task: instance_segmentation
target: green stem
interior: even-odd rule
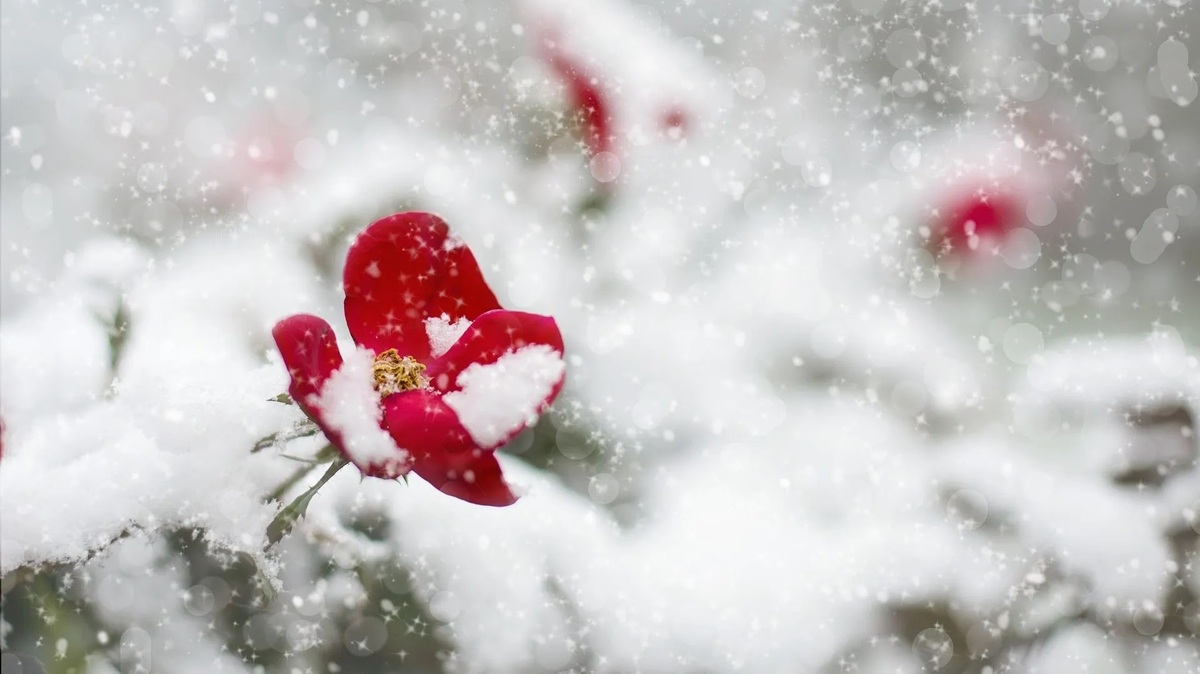
[[[319,481],[283,508],[267,528],[268,540],[267,550],[271,548],[288,533],[299,519],[303,517],[312,498],[319,490],[325,484],[342,468],[347,465],[348,460],[343,457],[339,457],[329,467]]]
[[[282,500],[283,496],[296,484],[309,474],[314,466],[328,462],[338,457],[338,454],[332,445],[326,445],[316,454],[312,460],[302,460],[306,465],[296,471],[275,489],[268,497],[272,500]]]

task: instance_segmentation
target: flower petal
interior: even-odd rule
[[[348,253],[343,279],[346,321],[355,342],[378,353],[392,347],[423,362],[429,358],[430,346],[424,323],[425,318],[446,314],[452,322],[460,318],[474,319],[484,312],[500,308],[496,298],[486,283],[471,250],[450,234],[448,225],[436,215],[420,212],[407,212],[392,215],[376,221],[359,234]]]
[[[557,396],[563,385],[565,368],[562,361],[563,345],[561,334],[554,320],[547,316],[511,311],[499,310],[482,314],[443,356],[429,362],[426,372],[434,389],[445,394],[443,402],[451,408],[477,445],[485,449],[494,449],[508,442],[531,423]]]
[[[613,121],[609,106],[597,78],[588,74],[582,66],[558,50],[552,48],[547,50],[547,58],[550,65],[565,85],[576,113],[583,118],[583,140],[590,154],[594,156],[602,152],[611,151],[613,147]]]
[[[327,436],[336,437],[338,449],[367,476],[392,479],[410,472],[411,462],[407,454],[399,448],[382,424],[383,411],[378,393],[375,389],[372,368],[375,359],[369,350],[356,349],[348,355],[340,368],[328,377],[319,394],[308,399],[309,405],[319,410],[322,428],[327,430]]]
[[[343,438],[326,420],[322,408],[314,402],[319,399],[319,393],[331,375],[344,363],[332,328],[325,320],[313,315],[299,314],[280,320],[271,331],[291,380],[288,391],[293,400],[321,429],[326,438],[346,457]]]
[[[516,502],[516,497],[505,481],[493,452],[478,447],[459,421],[457,416],[435,391],[413,390],[394,394],[384,400],[384,421],[397,444],[408,452],[415,472],[443,493],[479,505],[504,506]]]
[[[561,354],[565,351],[561,333],[554,319],[550,316],[507,310],[495,310],[480,315],[463,334],[443,355],[427,362],[426,376],[430,378],[430,384],[439,391],[446,392],[459,390],[457,379],[459,373],[470,365],[493,363],[506,354],[529,345],[545,345]]]
[[[325,386],[345,364],[337,345],[334,331],[326,321],[313,315],[302,314],[289,317],[278,322],[272,333],[291,378],[288,391],[293,400],[321,429],[329,441],[344,456],[356,465],[365,476],[392,479],[409,472],[408,458],[403,456],[386,457],[365,461],[361,455],[357,457],[347,450],[347,442],[339,428],[345,424],[338,424],[338,412],[320,403],[323,393],[330,393]]]
[[[423,472],[420,468],[416,472],[445,494],[474,504],[499,507],[510,505],[516,502],[518,498],[504,479],[500,465],[493,452],[474,450],[468,456],[456,462],[453,473],[446,469],[426,465]],[[443,475],[456,477],[446,479],[439,484],[434,479]]]
[[[291,379],[288,392],[295,403],[319,426],[326,437],[342,455],[347,456],[342,436],[328,422],[321,407],[315,401],[319,399],[319,393],[332,374],[344,363],[332,328],[324,319],[308,314],[300,314],[288,317],[278,322],[272,330],[272,334]]]
[[[295,402],[315,418],[313,411],[309,409],[308,398],[318,392],[330,375],[342,365],[342,357],[338,348],[334,331],[326,321],[316,316],[305,314],[289,316],[278,322],[272,330],[272,334],[291,378],[289,393]]]
[[[980,192],[963,196],[952,202],[938,225],[934,241],[935,249],[946,249],[961,254],[968,253],[982,241],[994,242],[1003,239],[1008,231],[1018,226],[1021,210],[1015,198],[1006,193],[988,193]]]

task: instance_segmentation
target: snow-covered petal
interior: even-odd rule
[[[546,407],[562,385],[565,367],[561,353],[544,344],[526,346],[502,356],[493,363],[476,363],[462,371],[456,382],[459,390],[447,393],[444,398],[446,404],[456,412],[460,421],[477,443],[485,447],[496,447],[510,439],[535,420],[537,415]]]
[[[351,354],[339,369],[330,375],[322,387],[320,393],[309,397],[308,402],[319,414],[323,425],[341,438],[338,446],[344,455],[369,476],[390,479],[408,473],[410,461],[407,452],[397,447],[392,438],[381,426],[383,414],[379,396],[373,385],[372,372],[372,353],[360,349]]]
[[[562,336],[554,319],[548,316],[515,311],[499,310],[485,313],[477,318],[453,346],[441,356],[429,362],[426,374],[431,379],[431,386],[440,391],[449,392],[459,389],[458,374],[471,365],[493,363],[503,355],[530,345],[544,345],[560,354],[564,352]],[[558,387],[550,395],[557,395]]]

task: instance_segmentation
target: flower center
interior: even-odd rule
[[[423,388],[430,382],[423,374],[425,366],[410,356],[401,357],[395,348],[385,351],[375,356],[372,368],[374,387],[381,396],[385,396],[399,392]]]

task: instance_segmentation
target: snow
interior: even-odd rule
[[[983,494],[990,510],[1010,513],[1024,532],[1024,540],[1050,552],[1055,563],[1086,578],[1092,589],[1094,609],[1103,613],[1148,602],[1157,606],[1167,588],[1170,550],[1152,516],[1151,498],[1114,490],[1095,476],[1082,476],[1039,468],[1024,457],[995,448],[973,446],[956,448],[954,459],[946,464],[945,478],[956,486],[973,488]],[[1123,532],[1118,536],[1109,535],[1114,531]]]
[[[0,342],[23,365],[4,370],[3,382],[13,401],[5,404],[4,456],[0,468],[0,574],[21,566],[80,561],[127,532],[170,526],[200,526],[215,545],[261,555],[263,532],[278,506],[262,500],[293,467],[277,456],[249,453],[257,439],[295,423],[299,411],[267,400],[286,388],[286,375],[278,362],[263,363],[257,348],[269,338],[270,319],[284,314],[280,286],[305,287],[305,277],[284,263],[270,277],[261,273],[262,260],[271,258],[271,243],[259,240],[223,257],[222,274],[209,275],[211,261],[201,240],[188,253],[176,257],[173,270],[160,269],[141,278],[118,274],[129,316],[125,343],[115,376],[109,370],[109,357],[86,358],[89,341],[108,342],[102,322],[93,317],[89,327],[73,328],[71,322],[28,320],[4,322]],[[77,359],[54,357],[41,361],[29,357],[43,352],[29,344],[53,345],[56,336],[75,340]],[[37,399],[44,417],[22,414],[26,401]],[[93,379],[79,375],[80,367],[91,364]],[[55,318],[54,312],[26,316]]]
[[[482,447],[494,447],[509,437],[513,432],[534,420],[552,391],[563,380],[565,365],[561,353],[546,345],[528,345],[505,354],[492,363],[474,363],[460,372],[455,382],[459,389],[445,395],[442,400],[456,412],[461,423],[475,441]]]
[[[876,598],[944,592],[958,564],[954,538],[934,509],[911,502],[918,483],[908,477],[894,427],[857,420],[848,407],[804,401],[814,408],[804,420],[780,432],[780,439],[803,443],[817,437],[837,444],[818,455],[754,451],[753,447],[719,444],[661,478],[652,518],[633,531],[622,531],[608,514],[518,461],[501,456],[506,476],[526,488],[518,504],[506,509],[477,509],[439,497],[436,490],[415,482],[404,498],[340,474],[306,526],[330,547],[366,559],[399,559],[415,562],[417,592],[453,606],[452,636],[464,665],[482,671],[518,671],[547,659],[563,667],[575,656],[549,647],[579,619],[589,626],[588,647],[607,654],[606,671],[670,671],[690,663],[716,663],[723,672],[745,667],[758,672],[825,659],[878,626]],[[812,491],[838,470],[870,473],[878,489],[869,502],[847,504],[842,513],[829,512],[827,498]],[[376,508],[387,511],[403,532],[387,544],[365,541],[345,527],[350,514]],[[864,537],[829,525],[837,520],[863,524]],[[524,606],[516,616],[488,609],[495,606]],[[435,533],[449,525],[460,533],[451,538]],[[794,487],[778,487],[780,475],[792,477]],[[890,562],[882,567],[869,562],[882,557]]]
[[[344,451],[355,464],[361,466],[382,466],[399,467],[407,462],[407,453],[396,445],[389,433],[380,426],[383,414],[379,393],[375,390],[372,369],[374,354],[370,350],[356,349],[344,358],[343,365],[331,375],[310,403],[322,410],[322,419],[333,431],[341,434]]]
[[[1098,627],[1087,625],[1076,627],[1072,626],[1050,636],[1043,647],[1034,652],[1027,670],[1032,674],[1117,674],[1130,671],[1131,663],[1110,643],[1110,639]]]
[[[195,409],[209,408],[204,421],[235,430],[220,441],[207,440],[191,415],[160,408],[161,416],[145,406],[130,407],[126,402],[102,402],[75,416],[59,419],[17,437],[7,436],[0,490],[4,507],[0,512],[0,572],[7,574],[20,566],[78,561],[129,531],[157,528],[167,523],[203,527],[212,541],[236,549],[255,550],[276,508],[259,499],[281,472],[270,468],[270,458],[245,456],[254,442],[248,429],[260,425],[252,416],[254,391],[262,401],[280,382],[274,368],[263,368],[228,384],[242,387],[244,394],[231,398],[223,389],[194,391]],[[190,449],[176,441],[179,436],[195,438]],[[223,400],[242,408],[219,412]],[[167,394],[178,400],[178,391]],[[11,454],[6,445],[16,444]]]
[[[248,674],[253,668],[222,647],[222,642],[211,628],[211,614],[235,600],[228,584],[217,577],[208,577],[192,583],[187,567],[174,557],[165,541],[151,539],[144,535],[136,535],[118,542],[107,555],[86,565],[87,574],[76,591],[99,606],[120,654],[118,671],[136,670],[139,666],[147,671],[168,670],[182,674],[201,674],[205,672]],[[141,626],[162,620],[164,629],[153,635]],[[136,582],[144,591],[135,595],[124,588]]]
[[[1083,341],[1063,346],[1044,353],[1029,369],[1026,376],[1028,395],[1058,400],[1074,406],[1096,406],[1120,402],[1130,406],[1145,406],[1180,404],[1188,406],[1195,416],[1200,410],[1200,358],[1188,352],[1175,330],[1160,329],[1141,338],[1121,338],[1102,341]],[[1103,369],[1089,366],[1099,362],[1105,363]]]
[[[128,671],[148,652],[155,671],[326,671],[332,667],[480,674],[535,672],[922,672],[932,630],[953,640],[947,671],[1195,672],[1195,595],[1200,592],[1199,295],[1196,291],[1200,126],[1195,125],[1195,3],[835,3],[589,0],[433,1],[340,7],[324,3],[237,3],[230,11],[4,3],[0,196],[0,563],[5,671],[15,658],[98,672]],[[312,486],[322,470],[303,463],[328,442],[320,434],[252,451],[259,440],[305,421],[298,407],[272,401],[288,384],[269,332],[278,319],[302,311],[329,318],[350,361],[324,396],[360,458],[395,457],[359,354],[341,322],[340,265],[356,231],[401,208],[438,212],[454,230],[446,246],[469,246],[502,307],[553,316],[567,344],[562,355],[536,347],[460,373],[461,391],[447,396],[479,444],[497,443],[528,422],[570,364],[560,397],[496,455],[523,498],[508,508],[473,507],[418,481],[374,480],[344,469],[316,494],[295,532],[267,551],[265,531],[282,506]],[[958,256],[930,248],[931,228],[956,195],[997,190],[1013,197],[1015,236]],[[546,37],[601,87],[614,118],[614,157],[591,158],[543,48]],[[422,326],[433,353],[444,355],[465,324],[436,316]],[[684,127],[664,133],[662,115],[678,107]]]
[[[448,315],[444,314],[437,317],[430,317],[425,320],[425,328],[430,342],[431,354],[436,358],[444,354],[465,332],[470,325],[471,321],[464,317],[460,317],[457,321],[451,322]]]

